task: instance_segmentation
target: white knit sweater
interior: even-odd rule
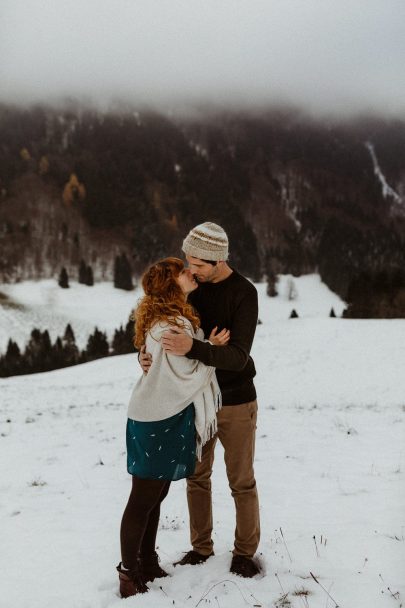
[[[221,394],[216,378],[214,367],[209,367],[197,360],[190,359],[184,356],[178,356],[167,353],[163,350],[161,343],[162,334],[170,329],[171,325],[166,322],[159,322],[152,327],[146,337],[146,351],[152,355],[152,364],[147,374],[143,374],[134,387],[130,400],[128,410],[128,418],[142,422],[159,421],[170,417],[180,412],[193,402],[195,409],[195,424],[198,436],[197,447],[197,456],[201,458],[201,448],[213,435],[216,431],[216,413],[221,406]],[[204,340],[202,329],[194,332],[190,321],[183,317],[178,317],[184,324],[184,329],[191,337]]]

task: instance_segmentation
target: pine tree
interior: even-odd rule
[[[89,336],[86,348],[82,355],[82,361],[89,361],[108,356],[109,354],[109,346],[106,334],[102,332],[96,327],[93,333]]]
[[[78,280],[80,284],[86,284],[87,272],[87,268],[85,263],[83,259],[80,261],[79,272],[79,280]]]
[[[122,325],[119,328],[115,330],[112,342],[112,355],[120,355],[126,353],[125,344],[125,332]]]
[[[39,371],[37,368],[37,363],[41,346],[41,333],[39,329],[35,328],[31,332],[30,338],[28,342],[24,351],[23,357],[27,372],[32,373]]]
[[[336,316],[333,306],[330,311],[330,312],[329,316],[333,318],[336,318]]]
[[[0,377],[6,377],[23,373],[23,363],[20,350],[18,344],[11,339],[9,339],[6,354],[0,358]]]
[[[49,333],[47,329],[42,333],[41,340],[41,346],[39,362],[40,367],[42,371],[47,371],[51,369],[54,369],[53,364],[52,349],[52,345]]]
[[[121,259],[120,255],[115,257],[114,266],[114,287],[117,288],[121,288],[121,280],[122,282],[121,275]]]
[[[130,291],[133,289],[132,277],[132,273],[130,265],[128,259],[124,253],[115,258],[114,269],[114,287]]]
[[[70,344],[75,343],[75,336],[72,328],[69,322],[66,327],[65,332],[63,337],[63,341]]]
[[[131,315],[126,325],[125,330],[122,326],[117,330],[115,331],[112,343],[112,355],[116,355],[127,354],[132,353],[137,350],[133,344],[134,330],[134,323]]]
[[[52,369],[57,369],[65,367],[65,362],[64,351],[61,338],[58,336],[52,348]]]
[[[267,288],[266,292],[269,297],[274,297],[278,295],[277,286],[277,276],[270,270],[267,275]]]
[[[64,365],[67,366],[75,365],[79,360],[79,351],[75,341],[75,336],[72,328],[69,323],[66,327],[64,335],[62,339],[63,355]]]
[[[290,319],[295,318],[299,318],[299,316],[295,309],[292,309],[289,319],[290,317]]]
[[[92,267],[90,265],[86,267],[85,276],[85,284],[88,286],[93,286],[94,284],[94,280]]]
[[[25,371],[28,373],[34,373],[46,371],[52,369],[52,347],[48,330],[42,332],[38,329],[34,328],[31,333],[30,339],[26,347],[23,355]]]
[[[61,288],[69,288],[69,284],[68,275],[66,270],[65,267],[62,267],[59,277],[58,283]]]
[[[93,286],[94,284],[94,280],[92,267],[90,265],[86,265],[83,259],[82,259],[80,263],[79,270],[79,283],[84,284],[88,286]]]

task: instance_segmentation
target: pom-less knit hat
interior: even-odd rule
[[[198,225],[192,229],[184,240],[182,249],[185,254],[202,260],[221,261],[226,261],[228,257],[228,238],[226,232],[217,224],[209,222]]]

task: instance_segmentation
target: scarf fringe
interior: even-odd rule
[[[202,456],[202,448],[208,441],[214,437],[218,430],[217,425],[217,418],[216,416],[211,422],[205,429],[203,437],[197,436],[196,449],[196,455],[199,462],[201,462]],[[216,396],[215,403],[215,408],[216,414],[222,407],[222,396],[220,391]]]

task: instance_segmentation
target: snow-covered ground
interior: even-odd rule
[[[114,288],[111,283],[98,283],[90,287],[71,281],[69,289],[61,289],[55,280],[43,280],[37,282],[29,281],[13,284],[0,285],[0,316],[0,352],[5,350],[9,336],[14,339],[20,347],[24,347],[33,328],[49,331],[52,340],[63,335],[67,324],[71,322],[75,335],[77,344],[81,348],[85,347],[88,337],[93,331],[95,326],[107,333],[110,339],[121,324],[125,325],[141,293],[139,289],[129,292]]]
[[[259,550],[264,575],[248,581],[229,574],[234,525],[233,504],[227,484],[220,444],[217,448],[213,485],[215,532],[215,556],[202,566],[175,568],[170,564],[189,548],[185,481],[174,482],[163,506],[158,541],[162,564],[172,576],[151,583],[151,593],[126,600],[124,606],[193,608],[205,606],[241,608],[245,606],[311,608],[395,608],[405,604],[405,321],[357,321],[327,318],[332,305],[339,315],[344,304],[312,275],[294,280],[299,294],[293,303],[286,299],[287,276],[281,279],[279,298],[267,299],[264,285],[260,285],[260,319],[253,351],[258,373],[256,382],[260,409],[257,434],[256,473],[261,502],[262,538]],[[134,354],[42,374],[0,380],[0,608],[110,608],[122,606],[114,567],[119,561],[119,524],[131,484],[125,468],[125,429],[127,401],[140,371]],[[126,294],[106,285],[88,289],[76,305],[64,297],[85,289],[82,285],[63,292],[51,317],[83,322],[82,327],[114,328],[126,320],[137,294]],[[30,319],[30,306],[41,307],[41,284],[0,286],[1,290],[28,307],[26,320]],[[293,306],[301,318],[287,319]],[[2,326],[5,336],[12,326]]]

